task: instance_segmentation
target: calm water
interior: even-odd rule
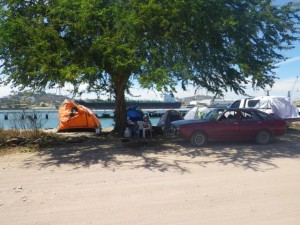
[[[14,128],[15,127],[20,128],[24,128],[30,126],[28,123],[31,123],[26,119],[23,118],[28,118],[28,116],[34,116],[35,120],[39,127],[47,129],[52,129],[57,127],[59,123],[58,115],[58,111],[26,111],[18,110],[10,111],[2,110],[4,111],[0,111],[0,127],[6,129]],[[114,122],[112,118],[99,118],[102,128],[110,128],[114,126]],[[156,118],[150,118],[151,121],[153,125],[156,125],[159,119],[160,118],[154,117]]]

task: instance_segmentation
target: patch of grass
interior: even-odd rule
[[[48,133],[41,130],[35,129],[37,130],[29,130],[9,129],[11,130],[0,129],[0,151],[4,149],[18,147],[23,147],[27,149],[35,149],[44,146],[57,144],[59,141],[59,136],[55,133]]]

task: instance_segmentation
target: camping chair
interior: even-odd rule
[[[150,124],[146,124],[142,121],[137,121],[137,122],[139,129],[139,134],[141,130],[143,133],[143,137],[145,140],[146,132],[146,131],[150,131],[149,132],[152,139],[152,125]],[[143,125],[147,125],[146,127]]]

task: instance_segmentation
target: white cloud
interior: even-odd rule
[[[11,88],[8,86],[0,86],[0,97],[2,97],[7,96],[11,94],[12,88]]]
[[[275,81],[275,85],[267,90],[253,90],[251,86],[248,86],[245,91],[248,95],[253,96],[257,96],[266,95],[267,91],[269,91],[270,95],[287,97],[288,91],[292,91],[294,86],[294,90],[292,94],[292,100],[300,100],[300,79],[296,80],[296,77],[291,77],[289,78],[283,78]],[[137,97],[127,96],[128,98],[138,100],[163,100],[160,92],[153,90],[141,89],[136,87],[131,89],[132,94]],[[187,91],[184,91],[180,88],[177,89],[177,93],[174,93],[175,97],[180,98],[189,97],[194,96],[195,89],[189,86]],[[50,92],[49,93],[65,95],[68,97],[72,97],[67,90],[72,88],[68,86],[63,89],[53,89],[46,92]],[[11,93],[11,88],[7,86],[0,86],[0,97],[7,96]],[[246,96],[237,95],[233,92],[224,93],[226,99],[238,99]],[[195,94],[204,95],[213,95],[212,93],[208,93],[205,89],[201,89]],[[91,98],[89,99],[96,98],[96,96],[93,92],[93,94],[84,94],[81,99]],[[85,87],[82,87],[83,91]]]
[[[296,56],[298,57],[294,57],[286,60],[282,62],[277,63],[276,66],[279,66],[284,65],[298,61],[300,61],[300,56]]]
[[[255,91],[250,87],[248,87],[245,92],[251,96],[259,96],[266,95],[268,90],[270,95],[275,96],[282,96],[287,98],[288,94],[288,91],[293,91],[292,94],[292,100],[299,100],[300,98],[300,81],[298,80],[294,77],[290,77],[290,78],[276,80],[272,88],[269,88],[265,90],[259,90]],[[229,98],[241,98],[244,96],[239,96],[233,93],[226,93],[226,97]]]

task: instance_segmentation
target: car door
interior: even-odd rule
[[[233,109],[231,110],[226,110],[214,123],[211,127],[210,138],[212,140],[237,140],[239,135],[239,115],[237,111]]]
[[[240,129],[240,136],[242,140],[250,140],[254,139],[258,131],[262,129],[264,121],[254,112],[256,111],[246,110],[241,110]]]

